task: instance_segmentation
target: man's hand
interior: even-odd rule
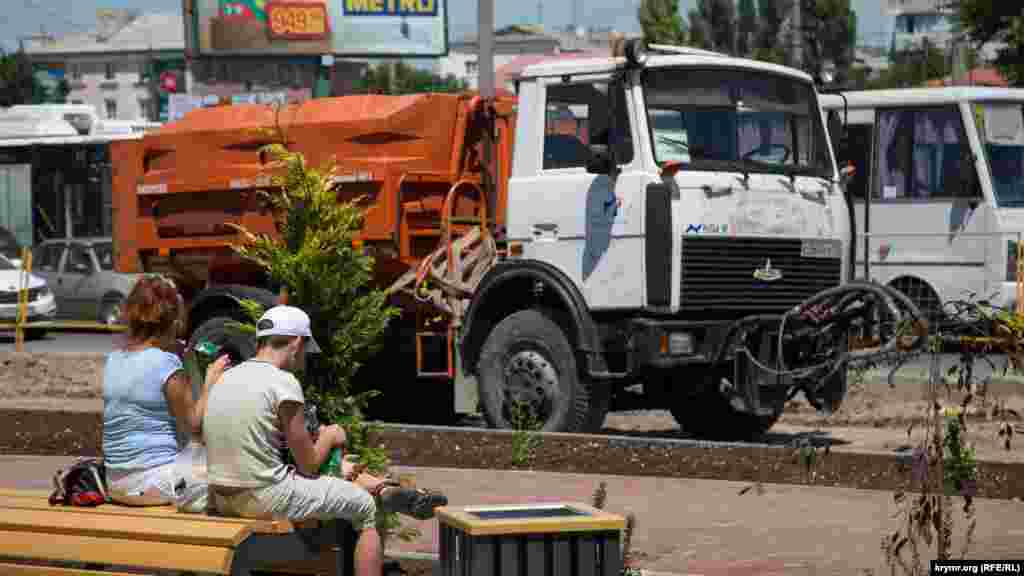
[[[333,425],[325,426],[321,425],[319,429],[318,438],[323,438],[330,443],[331,448],[344,448],[347,441],[347,436],[344,430],[340,425]]]
[[[229,365],[230,363],[230,358],[226,353],[218,358],[207,367],[204,382],[206,385],[211,386],[217,383]]]

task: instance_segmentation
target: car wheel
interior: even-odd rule
[[[101,307],[99,322],[105,325],[111,326],[120,324],[122,317],[122,306],[124,298],[120,296],[116,298],[110,298],[105,301]]]
[[[44,328],[34,328],[30,329],[26,329],[24,332],[24,338],[27,340],[39,340],[44,338],[48,332],[48,330]]]

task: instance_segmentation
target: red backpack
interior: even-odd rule
[[[102,459],[94,458],[81,458],[67,469],[59,469],[53,477],[54,489],[49,498],[50,505],[68,505],[94,507],[109,501],[109,497],[105,479],[105,466]]]

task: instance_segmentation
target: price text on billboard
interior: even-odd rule
[[[325,5],[279,2],[270,2],[267,11],[270,35],[275,38],[294,39],[317,39],[326,37],[328,30],[328,17]]]

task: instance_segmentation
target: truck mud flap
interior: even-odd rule
[[[792,377],[777,374],[765,367],[773,368],[776,364],[777,333],[762,331],[748,339],[748,347],[738,347],[733,357],[732,368],[732,391],[727,391],[731,403],[741,411],[761,416],[770,416],[776,411],[773,405],[779,396],[784,397],[793,382]],[[769,392],[768,398],[764,394],[765,390]],[[768,400],[767,405],[763,404],[763,400]],[[757,364],[752,360],[756,358]]]

